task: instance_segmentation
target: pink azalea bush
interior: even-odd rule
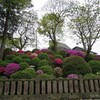
[[[5,67],[0,67],[0,73],[4,72]]]
[[[66,77],[69,78],[78,78],[78,75],[76,74],[70,74]]]
[[[30,57],[31,59],[37,57],[39,55],[36,53],[31,53]]]
[[[11,63],[7,65],[4,70],[4,74],[8,76],[10,76],[12,74],[16,72],[20,69],[20,65],[15,63]]]
[[[59,65],[60,65],[64,62],[59,58],[55,58],[57,59],[54,59],[54,62]]]
[[[43,74],[43,71],[41,70],[37,70],[36,73],[38,75]]]
[[[84,53],[80,51],[70,50],[64,50],[70,54],[70,56],[79,56],[83,58],[85,57]]]
[[[24,54],[25,52],[21,50],[17,51],[17,53]]]
[[[49,49],[43,49],[41,51],[43,52],[48,51],[52,51]]]
[[[40,50],[36,50],[38,51],[33,52],[39,54],[43,52]]]
[[[51,59],[53,59],[54,56],[53,55],[49,55],[47,56]]]
[[[25,53],[28,55],[29,55],[33,54],[30,52]]]

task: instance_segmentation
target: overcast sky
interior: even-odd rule
[[[43,12],[41,10],[43,6],[48,0],[32,0],[34,5],[34,10],[36,10],[38,14],[39,18],[43,15]],[[82,47],[81,43],[80,45],[76,45],[76,41],[72,40],[74,39],[68,38],[66,35],[64,39],[64,36],[61,42],[65,43],[67,45],[71,48],[75,47],[76,46]],[[48,42],[46,41],[47,40],[42,37],[41,36],[41,40],[39,36],[40,41],[39,48],[43,49],[41,48],[47,48],[48,46]],[[92,51],[96,52],[96,53],[100,54],[100,40],[97,40],[92,49]],[[78,0],[82,2],[84,0]],[[45,40],[45,41],[44,42],[44,40]]]

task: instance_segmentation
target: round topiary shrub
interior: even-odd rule
[[[44,73],[44,74],[37,75],[36,78],[43,79],[53,79],[56,78],[52,75],[46,74],[48,73]]]
[[[54,61],[57,67],[58,66],[59,66],[63,64],[63,62],[60,58],[56,58],[55,60],[54,58]]]
[[[40,50],[38,49],[33,49],[32,52],[35,53],[33,52]]]
[[[25,62],[22,62],[18,65],[20,65],[20,70],[24,70],[25,68],[29,67],[29,64]]]
[[[69,56],[69,52],[68,54],[65,50],[60,50],[58,53],[64,57],[62,58],[64,58]]]
[[[7,65],[11,62],[9,61],[8,61],[4,60],[6,61],[1,61],[0,63],[0,67],[6,67],[6,65]]]
[[[42,60],[43,60],[46,59],[44,60],[49,60],[49,58],[47,54],[45,53],[40,53],[39,55],[38,53],[38,58]]]
[[[87,74],[83,77],[86,78],[100,78],[100,76],[92,73],[88,73],[90,74]]]
[[[38,68],[38,65],[40,61],[40,59],[36,57],[36,58],[31,59],[31,65],[35,66],[35,70],[39,69]]]
[[[7,55],[5,58],[5,60],[11,60],[16,56],[12,54],[13,55]]]
[[[8,76],[10,76],[12,74],[16,72],[20,69],[20,65],[15,63],[11,63],[7,65],[4,70],[4,74]]]
[[[92,72],[95,74],[97,74],[95,73],[100,71],[100,61],[94,60],[92,60],[88,62],[91,68],[92,68]]]
[[[63,60],[63,56],[58,54],[55,54],[54,57],[54,59],[59,58]]]
[[[9,79],[5,76],[0,76],[0,79]]]
[[[49,55],[54,55],[54,51],[50,50],[48,51],[44,51],[44,53],[47,53]]]
[[[50,74],[48,75],[53,75],[54,73],[54,72],[51,66],[45,65],[46,66],[41,66],[39,69],[43,71],[45,73]]]
[[[95,59],[95,55],[91,54],[90,54],[84,59],[88,62]]]
[[[84,75],[88,73],[91,73],[92,71],[91,67],[89,65],[82,57],[76,56],[71,56],[66,58],[65,57],[62,68],[63,69],[63,73],[64,77],[67,77],[67,75],[72,74],[76,74],[81,75],[79,74]]]
[[[28,57],[27,59],[22,59],[22,62],[25,62],[29,64],[30,65],[31,65],[31,61]]]
[[[49,65],[47,60],[41,60],[38,64],[38,68],[40,68],[40,67],[45,65]]]
[[[24,70],[30,73],[31,73],[32,77],[35,78],[36,77],[36,73],[34,69],[35,68],[29,68]]]
[[[19,71],[15,73],[10,76],[11,79],[32,79],[33,77],[31,73],[27,71]]]
[[[18,64],[22,62],[22,58],[17,56],[13,58],[12,61],[13,62]]]
[[[22,54],[20,57],[23,59],[29,59],[30,56],[26,54]]]

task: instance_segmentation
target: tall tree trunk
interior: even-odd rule
[[[54,43],[54,52],[58,51],[57,50],[57,42],[56,41],[52,42]]]
[[[8,24],[9,14],[9,10],[7,10],[6,18],[5,25],[3,33],[1,45],[0,50],[0,59],[4,58],[3,57],[3,54],[6,43],[7,36]]]

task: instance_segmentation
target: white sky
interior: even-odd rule
[[[34,5],[34,10],[37,11],[39,18],[43,15],[43,12],[41,12],[41,10],[44,4],[45,4],[48,0],[32,0]],[[76,46],[82,47],[81,43],[80,45],[76,45],[76,41],[73,40],[74,39],[68,38],[66,35],[65,38],[63,37],[62,41],[60,42],[64,43],[67,45],[71,48],[75,47]],[[39,46],[42,49],[42,48],[47,48],[48,47],[48,41],[46,41],[46,38],[44,39],[44,37],[42,37],[40,38],[40,36],[39,36],[39,41],[40,41]],[[92,51],[96,52],[97,53],[100,54],[100,39],[96,41],[96,43],[94,44],[94,46],[92,47]],[[82,2],[83,0],[78,0]],[[45,41],[44,41],[45,40]]]

